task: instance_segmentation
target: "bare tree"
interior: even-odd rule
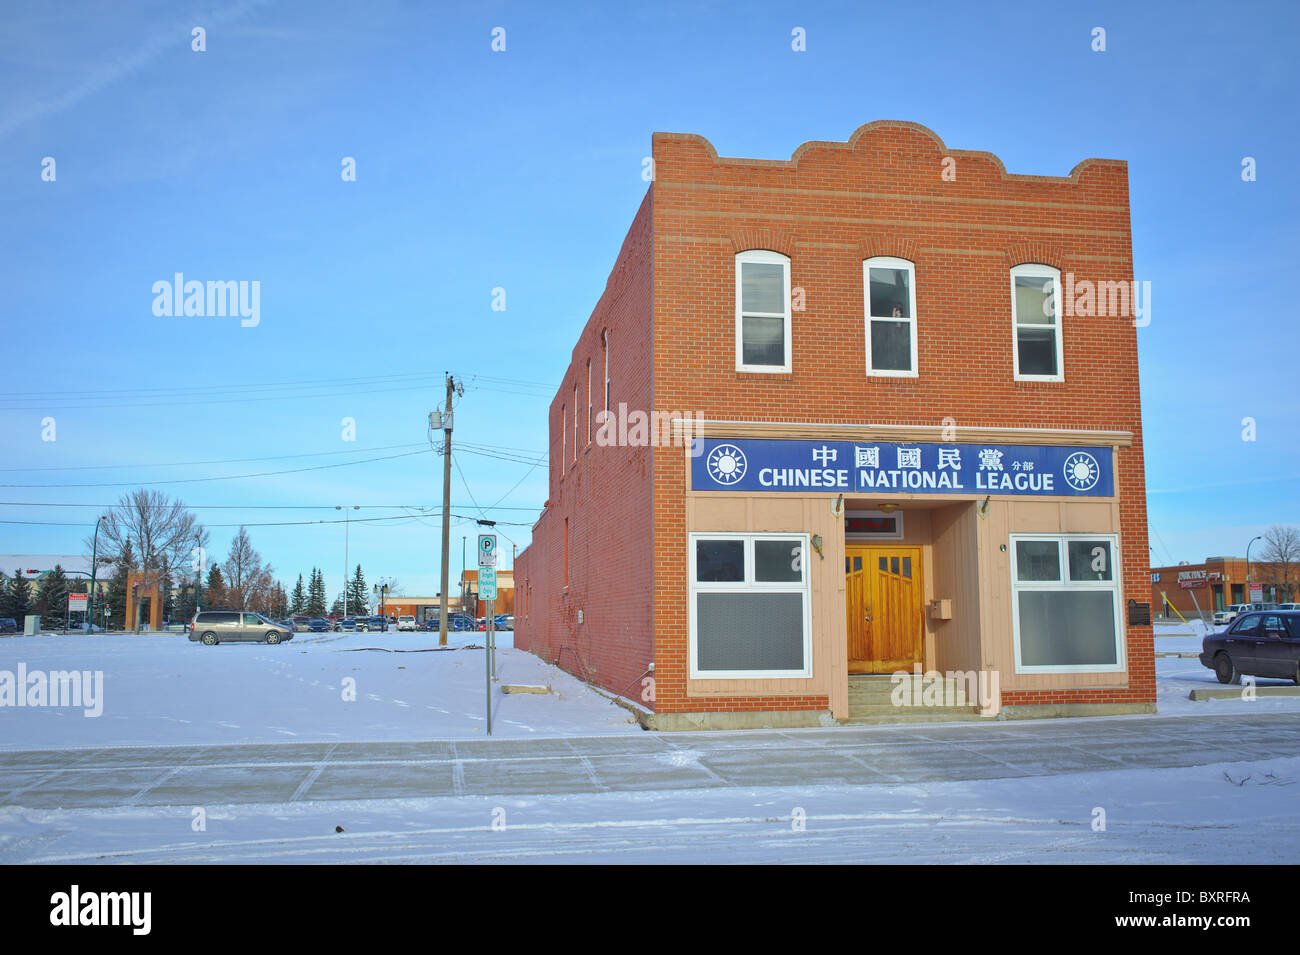
[[[225,576],[227,605],[241,610],[264,609],[269,605],[272,586],[274,582],[270,565],[264,564],[259,554],[253,547],[245,528],[241,526],[231,543],[228,557],[223,564]]]
[[[1274,525],[1263,535],[1264,541],[1259,563],[1260,576],[1276,586],[1278,590],[1285,594],[1286,602],[1292,599],[1296,585],[1294,579],[1300,576],[1300,530],[1294,526]]]
[[[210,535],[193,513],[178,499],[172,500],[160,491],[139,489],[122,496],[117,504],[105,512],[99,526],[98,551],[104,562],[117,562],[122,558],[129,538],[133,552],[139,556],[139,565],[148,583],[167,576],[174,579],[192,574]],[[84,542],[85,552],[90,555],[93,542],[89,535]]]

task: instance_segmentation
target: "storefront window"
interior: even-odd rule
[[[1123,669],[1122,630],[1119,587],[1114,570],[1116,538],[1110,535],[1012,535],[1013,621],[1017,672],[1115,671]]]
[[[752,535],[722,535],[698,534],[691,537],[690,563],[691,587],[691,677],[697,678],[811,677],[810,606],[807,570],[804,563],[807,535],[758,534]]]

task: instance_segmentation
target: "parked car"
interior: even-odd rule
[[[360,629],[357,624],[357,620],[349,617],[339,619],[335,624],[333,629],[337,632],[353,631]]]
[[[273,645],[293,638],[293,631],[257,613],[234,611],[199,611],[189,625],[189,639],[210,646],[225,642],[265,642]]]
[[[477,622],[470,616],[463,614],[458,614],[454,615],[449,615],[448,626],[450,631],[457,632],[474,631],[477,626]]]
[[[387,620],[382,616],[376,615],[368,618],[368,629],[373,632],[387,632]]]
[[[1300,603],[1279,603],[1276,608],[1279,611],[1289,612],[1294,611],[1300,611]]]
[[[494,626],[497,631],[513,631],[514,627],[514,614],[497,614],[494,619],[495,621]]]
[[[309,632],[318,633],[327,633],[331,631],[331,625],[325,618],[313,618],[308,621],[307,628]]]
[[[302,632],[307,630],[310,618],[305,615],[296,615],[291,618],[293,625],[293,630]]]
[[[399,615],[398,620],[397,629],[399,632],[404,631],[413,631],[416,629],[415,622],[415,617],[412,615]]]
[[[18,632],[17,621],[13,618],[0,618],[0,633],[13,634]]]
[[[1220,683],[1237,684],[1243,675],[1291,679],[1300,685],[1300,612],[1268,610],[1261,612],[1252,611],[1240,614],[1226,630],[1209,634],[1203,638],[1200,662],[1214,671]]]
[[[1229,624],[1241,613],[1248,609],[1249,605],[1243,604],[1232,604],[1224,608],[1215,612],[1212,619],[1214,626],[1225,626]]]

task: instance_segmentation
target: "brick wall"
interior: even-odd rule
[[[601,334],[607,331],[612,405],[646,409],[654,407],[651,356],[652,333],[652,231],[654,187],[650,188],[627,235],[603,293],[572,352],[572,361],[549,409],[550,495],[529,546],[515,558],[516,604],[515,644],[616,694],[642,701],[641,678],[653,660],[651,587],[653,570],[652,508],[653,447],[603,447],[597,440],[597,420],[592,420],[592,443],[586,443],[587,363],[591,361],[593,417],[604,409],[604,351]],[[574,461],[573,396],[575,382],[579,393],[579,444]],[[568,520],[568,577],[565,581],[565,524]]]
[[[614,406],[699,413],[711,419],[824,423],[1063,428],[1131,431],[1134,445],[1118,455],[1124,595],[1143,599],[1150,593],[1136,340],[1131,317],[1063,317],[1064,383],[1014,382],[1009,269],[1027,261],[1051,265],[1081,281],[1128,281],[1133,278],[1126,163],[1085,159],[1065,178],[1009,174],[991,153],[947,149],[934,133],[913,123],[881,122],[863,126],[845,143],[807,143],[788,161],[720,159],[706,139],[686,134],[657,134],[652,138],[656,178],[628,233],[606,288],[573,352],[573,360],[550,408],[550,499],[515,567],[523,612],[516,614],[516,644],[618,694],[637,698],[646,664],[655,661],[655,709],[664,712],[827,708],[824,697],[687,698],[686,473],[681,453],[587,446],[585,420],[573,462],[573,389],[578,384],[580,414],[585,414],[586,360],[600,368],[601,331],[609,329]],[[792,315],[792,374],[751,374],[735,372],[734,323],[735,254],[749,249],[775,250],[791,258],[791,285],[804,291],[805,309]],[[915,262],[919,377],[874,379],[865,375],[862,261],[873,255],[895,255]],[[1128,689],[1007,693],[1004,703],[1152,702],[1155,694],[1151,628],[1127,627]],[[564,580],[566,518],[569,580]]]
[[[1077,279],[1127,281],[1133,278],[1126,163],[1085,159],[1066,178],[1008,175],[996,156],[946,148],[934,133],[913,123],[881,122],[861,127],[847,143],[807,143],[788,161],[719,159],[708,141],[693,135],[656,134],[654,254],[655,397],[662,407],[701,410],[707,418],[767,421],[899,424],[1017,427],[1128,430],[1135,444],[1119,454],[1124,593],[1142,600],[1150,592],[1135,327],[1130,318],[1063,318],[1064,383],[1014,382],[1009,269],[1026,261],[1052,265]],[[824,700],[686,698],[687,585],[684,463],[679,455],[661,455],[654,475],[657,710],[824,708]],[[791,287],[804,289],[806,309],[792,314],[792,374],[748,374],[735,371],[734,322],[735,254],[753,248],[778,251],[791,258]],[[919,377],[866,377],[862,259],[876,255],[896,255],[915,262]],[[1154,661],[1150,628],[1129,627],[1127,637],[1131,684],[1128,690],[1017,694],[1005,703],[1153,701]],[[948,158],[955,181],[942,176]]]

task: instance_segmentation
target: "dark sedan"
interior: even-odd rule
[[[329,622],[327,620],[319,618],[313,618],[308,621],[307,630],[314,633],[328,633],[331,629]]]
[[[1226,630],[1209,634],[1204,638],[1200,662],[1214,671],[1220,683],[1237,684],[1243,675],[1267,678],[1291,679],[1300,685],[1300,612],[1263,611],[1242,613]]]

